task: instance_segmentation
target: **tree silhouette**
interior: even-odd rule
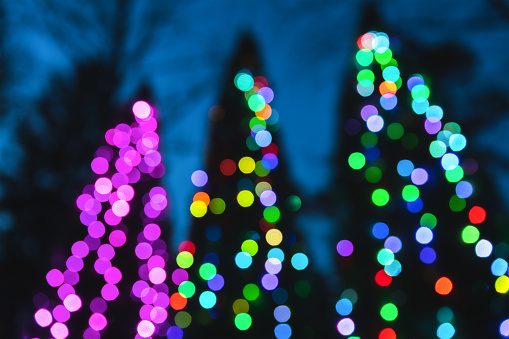
[[[278,148],[278,113],[268,104],[274,95],[265,78],[251,75],[259,73],[260,67],[254,41],[247,35],[240,42],[237,52],[230,64],[219,104],[211,110],[211,123],[205,170],[193,173],[193,183],[201,189],[195,196],[190,211],[196,218],[192,225],[191,241],[182,244],[177,262],[187,256],[194,258],[194,265],[188,268],[189,281],[179,282],[179,289],[188,300],[186,308],[179,313],[190,315],[188,322],[175,322],[184,329],[185,336],[191,338],[237,336],[249,338],[272,337],[323,337],[332,327],[327,328],[328,314],[324,306],[327,302],[320,284],[307,266],[306,245],[294,227],[294,212],[300,208],[300,200],[286,174],[284,155]],[[199,181],[205,172],[208,178],[207,183]],[[245,95],[235,89],[232,78]],[[175,336],[180,335],[181,330],[175,329]]]
[[[486,174],[473,158],[460,125],[451,121],[447,110],[436,105],[446,94],[434,90],[436,84],[428,79],[441,79],[447,72],[447,66],[434,61],[430,54],[440,60],[440,48],[428,54],[414,45],[407,52],[406,43],[401,43],[401,52],[397,54],[398,41],[380,32],[372,31],[360,36],[355,61],[357,68],[355,86],[344,92],[339,173],[336,184],[341,193],[337,202],[348,207],[342,217],[342,225],[357,225],[353,227],[343,227],[338,249],[338,263],[345,285],[337,303],[338,331],[343,334],[385,339],[397,336],[423,338],[435,337],[492,338],[509,334],[502,327],[507,275],[507,234],[500,226],[505,218],[501,214],[500,199],[491,199],[498,196]],[[424,68],[434,70],[422,76],[414,73],[419,70],[422,55],[428,55]],[[378,28],[380,23],[370,12],[365,23]]]

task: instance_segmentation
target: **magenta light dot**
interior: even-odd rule
[[[72,254],[79,258],[83,258],[87,256],[89,253],[89,247],[86,242],[82,241],[77,241],[72,245],[71,250]]]
[[[128,179],[127,175],[120,173],[115,173],[112,177],[112,183],[115,188],[119,188],[123,185],[129,184],[128,183]]]
[[[102,244],[98,249],[97,253],[99,258],[110,260],[115,256],[115,251],[113,247],[109,244]]]
[[[77,198],[76,203],[77,207],[81,210],[85,210],[85,206],[86,206],[88,201],[91,200],[93,200],[93,198],[91,195],[87,194],[82,194]]]
[[[150,257],[147,263],[147,266],[149,270],[151,270],[156,267],[164,268],[165,267],[165,263],[164,259],[160,256],[159,255],[155,255],[151,257]]]
[[[154,284],[159,284],[165,281],[167,276],[166,272],[163,268],[159,267],[156,267],[149,271],[149,277],[150,281]]]
[[[64,282],[67,284],[72,285],[76,285],[79,281],[79,274],[76,272],[74,272],[67,270],[63,272],[64,278]]]
[[[90,310],[94,313],[104,313],[107,309],[107,304],[105,300],[99,297],[95,297],[90,303]]]
[[[159,186],[156,186],[152,188],[149,193],[149,197],[151,198],[155,195],[160,194],[166,197],[167,196],[166,192],[164,188]]]
[[[134,189],[129,185],[123,185],[118,188],[117,193],[118,198],[125,201],[131,201],[134,196]]]
[[[144,228],[143,233],[146,239],[150,241],[153,241],[159,238],[161,234],[161,230],[159,226],[156,224],[150,223],[152,224],[147,224]]]
[[[154,306],[150,305],[143,305],[140,309],[139,313],[140,317],[140,319],[145,320],[151,320],[150,313]]]
[[[201,170],[197,170],[192,173],[191,178],[192,183],[197,187],[201,187],[205,186],[208,181],[208,177],[207,173]]]
[[[68,258],[66,262],[66,266],[70,272],[79,272],[84,266],[83,260],[73,255]]]
[[[151,177],[157,179],[161,178],[164,176],[165,172],[165,168],[163,164],[162,163],[160,164],[154,168],[154,169],[150,174]]]
[[[143,320],[141,321],[140,321],[137,327],[137,331],[140,336],[144,338],[146,338],[151,337],[155,330],[155,325],[151,322],[147,320]]]
[[[152,195],[150,203],[153,209],[160,211],[162,211],[167,205],[167,200],[165,196],[161,194],[157,194],[153,196]]]
[[[147,132],[154,132],[157,128],[157,120],[152,117],[151,118],[139,122],[139,125],[142,131]]]
[[[348,240],[343,240],[339,241],[336,248],[339,255],[344,256],[349,256],[353,253],[354,247],[352,243]]]
[[[152,304],[157,295],[157,291],[154,288],[148,287],[141,292],[141,299],[144,304]]]
[[[160,292],[159,293],[158,292],[154,301],[154,306],[158,306],[166,309],[168,306],[170,301],[169,297],[166,293]]]
[[[131,171],[133,167],[128,165],[123,158],[118,158],[115,162],[115,167],[118,172],[123,174],[127,174]]]
[[[109,178],[103,177],[99,178],[98,178],[95,183],[95,189],[98,193],[102,194],[106,194],[111,192],[112,186],[112,184]]]
[[[75,294],[70,294],[64,299],[63,304],[67,310],[71,311],[69,312],[74,312],[80,309],[82,305],[81,299]]]
[[[278,285],[278,279],[276,275],[270,274],[266,274],[261,278],[262,286],[267,290],[274,290]]]
[[[99,202],[104,202],[108,201],[111,195],[111,193],[103,194],[101,194],[96,191],[94,191],[94,195],[95,199]]]
[[[155,307],[151,310],[150,314],[150,318],[154,323],[159,324],[163,323],[167,318],[168,314],[166,310],[164,308],[160,307]]]
[[[142,264],[139,268],[138,270],[138,274],[140,278],[147,281],[149,280],[148,273],[148,268],[147,264]]]
[[[119,217],[123,217],[127,215],[129,213],[130,207],[129,209],[129,205],[126,201],[122,200],[117,200],[119,201],[115,201],[112,206],[112,210],[115,215]]]
[[[124,162],[128,165],[132,167],[133,167],[137,166],[140,162],[141,160],[141,156],[139,152],[133,149],[126,152],[123,157]]]
[[[93,329],[97,331],[99,331],[105,328],[107,324],[107,320],[105,316],[103,314],[99,313],[94,313],[90,316],[89,321],[89,326]]]
[[[105,139],[109,145],[114,145],[113,137],[115,134],[115,130],[113,129],[109,129],[105,134]]]
[[[105,281],[110,284],[117,284],[122,278],[122,274],[120,270],[116,267],[111,267],[107,269],[104,274]]]
[[[42,308],[35,312],[34,317],[35,320],[38,325],[42,327],[46,327],[50,325],[51,324],[53,320],[51,312],[46,309]]]
[[[98,238],[102,237],[105,233],[105,227],[103,223],[99,221],[95,221],[91,223],[90,223],[88,227],[88,232],[90,236],[94,238]]]
[[[148,119],[151,113],[151,108],[150,106],[147,102],[143,101],[138,101],[133,104],[132,109],[133,114],[138,118],[143,120]]]
[[[69,310],[66,309],[65,306],[61,305],[57,305],[53,310],[52,315],[53,313],[53,316],[57,322],[61,322],[63,323],[70,319],[70,314]]]
[[[108,200],[109,201],[112,206],[113,204],[113,203],[119,200],[121,200],[119,196],[118,195],[119,192],[117,191],[115,192],[113,192],[110,196]]]
[[[128,175],[128,182],[132,184],[137,183],[140,179],[141,175],[139,170],[137,168],[133,168],[127,175]]]
[[[173,281],[175,285],[179,285],[183,282],[188,280],[189,277],[187,271],[179,268],[180,269],[176,269],[172,274],[172,281]]]
[[[109,236],[109,240],[110,244],[114,247],[119,247],[123,245],[126,241],[126,237],[125,233],[120,230],[116,230],[112,232],[111,232]]]
[[[109,165],[109,164],[108,160],[102,157],[96,157],[91,163],[91,167],[94,172],[95,173],[100,175],[105,173],[108,171]]]
[[[136,256],[140,259],[146,259],[150,257],[152,255],[153,251],[152,246],[149,244],[145,242],[142,242],[137,245],[135,249]]]
[[[127,133],[123,131],[116,129],[113,138],[114,145],[118,147],[119,148],[123,148],[129,145],[130,143],[130,135]]]
[[[108,301],[111,301],[117,298],[119,294],[119,290],[118,289],[115,285],[111,284],[106,284],[102,287],[101,291],[101,295],[103,298],[104,299]]]
[[[147,282],[142,280],[138,280],[133,284],[132,291],[135,296],[139,298],[141,298],[141,295],[142,291],[149,287],[148,283]]]
[[[169,292],[169,288],[167,284],[163,283],[162,284],[154,285],[154,289],[159,293],[160,292],[168,294]]]
[[[72,285],[66,284],[62,284],[64,285],[60,286],[57,292],[57,293],[59,297],[62,301],[69,295],[71,294],[75,294],[75,290]]]
[[[49,271],[46,276],[46,279],[48,283],[51,287],[56,287],[61,285],[64,281],[64,277],[62,273],[62,272],[57,269],[53,269]]]
[[[97,220],[97,215],[89,214],[88,212],[84,211],[80,213],[80,221],[83,225],[87,226],[92,222]]]
[[[109,209],[105,212],[104,217],[104,219],[107,224],[111,226],[117,225],[120,223],[121,219],[122,218],[116,215],[115,215],[111,209]]]
[[[94,266],[95,271],[100,274],[104,274],[108,268],[109,268],[112,266],[110,261],[104,258],[100,258],[95,261]]]
[[[50,331],[52,335],[55,339],[64,339],[68,337],[69,333],[67,326],[65,324],[57,322],[51,327]]]
[[[100,247],[101,243],[100,239],[94,238],[89,235],[87,235],[84,240],[88,247],[90,251],[92,251],[96,250]]]
[[[156,218],[158,215],[159,217],[160,212],[159,210],[155,210],[151,205],[150,203],[144,206],[144,212],[147,217],[152,218]]]
[[[89,327],[89,328],[86,329],[83,335],[83,338],[86,339],[100,339],[101,337],[100,333]]]
[[[153,150],[149,150],[144,157],[144,160],[147,165],[151,167],[154,167],[160,164],[161,162],[161,154],[157,151]]]

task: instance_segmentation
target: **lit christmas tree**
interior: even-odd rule
[[[349,214],[343,217],[343,224],[356,227],[343,227],[342,239],[337,243],[338,261],[345,284],[335,307],[338,315],[337,330],[342,336],[387,339],[403,337],[441,338],[492,338],[509,335],[508,322],[502,313],[508,311],[503,294],[508,292],[507,260],[509,249],[506,232],[500,229],[500,202],[482,203],[482,197],[495,196],[482,177],[475,160],[465,157],[467,140],[456,122],[444,122],[444,110],[433,102],[429,82],[419,74],[404,76],[413,71],[406,62],[399,65],[390,46],[399,46],[399,41],[388,37],[385,33],[372,31],[362,35],[357,42],[359,49],[355,57],[357,69],[357,99],[351,99],[345,104],[343,154],[340,158],[350,166],[337,179],[344,193],[339,202],[348,205]]]
[[[179,328],[172,329],[169,338],[187,337],[192,338],[219,338],[232,337],[255,338],[323,337],[332,327],[327,328],[328,311],[318,305],[326,300],[318,298],[323,292],[308,267],[306,247],[293,227],[293,213],[300,208],[300,201],[285,174],[284,162],[277,144],[278,112],[270,106],[275,94],[264,77],[254,76],[248,68],[258,71],[258,59],[252,40],[245,38],[231,64],[231,72],[219,104],[211,109],[212,125],[205,171],[196,170],[190,179],[198,189],[189,210],[196,219],[193,223],[191,241],[181,244],[177,262],[181,268],[172,275],[180,293],[172,296],[176,302],[170,306],[182,310],[175,322]],[[324,312],[309,311],[319,309]]]
[[[103,335],[110,337],[125,337],[146,338],[166,334],[169,324],[166,320],[169,301],[165,265],[168,258],[166,243],[160,237],[166,233],[158,224],[165,215],[164,211],[168,202],[164,188],[154,185],[165,172],[158,149],[159,140],[155,110],[145,101],[138,101],[131,107],[136,121],[130,125],[120,124],[106,132],[105,137],[109,146],[101,146],[96,152],[90,167],[98,177],[94,184],[87,185],[75,202],[81,211],[79,218],[88,233],[83,240],[74,242],[64,264],[49,271],[46,276],[47,283],[58,290],[54,298],[41,293],[34,298],[37,309],[34,316],[36,323],[54,338],[63,339],[68,337],[99,338]]]

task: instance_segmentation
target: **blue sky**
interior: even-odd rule
[[[119,101],[129,98],[141,81],[148,81],[155,91],[156,104],[167,127],[160,132],[167,170],[165,183],[173,198],[171,217],[175,225],[173,243],[178,243],[186,238],[189,221],[189,203],[194,190],[189,178],[192,172],[203,167],[209,122],[208,110],[218,100],[225,71],[241,32],[251,32],[258,43],[266,77],[276,93],[272,106],[280,113],[282,149],[289,163],[290,176],[306,196],[311,197],[327,189],[333,175],[331,163],[334,152],[338,149],[336,132],[342,90],[348,85],[346,76],[354,67],[352,60],[365,1],[263,1],[251,2],[222,0],[218,1],[181,2],[168,18],[167,25],[160,30],[145,58],[136,64],[126,63],[121,71],[125,74],[125,81],[119,95]],[[509,43],[509,20],[489,1],[422,1],[385,0],[376,2],[388,34],[424,46],[456,42],[472,53],[476,62],[465,79],[449,79],[453,106],[444,108],[447,119],[460,122],[463,115],[489,113],[471,105],[470,99],[481,89],[506,90],[509,86]],[[37,16],[45,13],[30,13],[30,8],[7,3],[12,15],[12,38],[20,52],[28,56],[20,81],[23,86],[18,86],[12,95],[21,98],[35,99],[44,89],[51,73],[68,71],[77,58],[42,31],[37,29]],[[500,157],[509,157],[506,146],[508,142],[509,107],[504,119],[468,139],[479,151],[494,149]],[[309,211],[299,219],[300,226],[309,238],[316,257],[322,257],[318,243],[333,233],[337,223],[316,211]],[[18,116],[32,113],[30,104],[3,117],[0,139],[9,140]],[[509,188],[509,177],[503,168],[492,167],[502,190]],[[35,18],[33,27],[17,20],[20,12]],[[327,271],[330,261],[316,260],[317,265]],[[3,170],[15,168],[4,164]],[[3,147],[2,152],[14,153]],[[417,73],[421,66],[414,65]]]

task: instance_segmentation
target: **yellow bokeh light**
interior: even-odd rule
[[[255,168],[255,161],[250,157],[244,157],[242,158],[241,158],[238,165],[241,172],[245,173],[243,174],[248,174],[253,172]]]
[[[236,300],[235,300],[232,307],[235,314],[244,313],[248,313],[249,309],[249,303],[244,299],[238,299]]]
[[[203,217],[206,214],[207,210],[207,206],[204,201],[198,200],[196,201],[195,201],[191,204],[190,209],[192,215],[197,218]]]
[[[252,205],[254,201],[254,196],[251,192],[247,190],[242,190],[244,191],[239,192],[237,196],[237,200],[240,206],[244,207],[248,207]]]
[[[498,277],[495,283],[495,290],[499,293],[504,294],[508,292],[509,290],[509,277],[505,275]]]
[[[266,240],[268,244],[272,246],[276,246],[280,244],[282,242],[283,236],[280,230],[276,229],[270,229],[266,234]]]

